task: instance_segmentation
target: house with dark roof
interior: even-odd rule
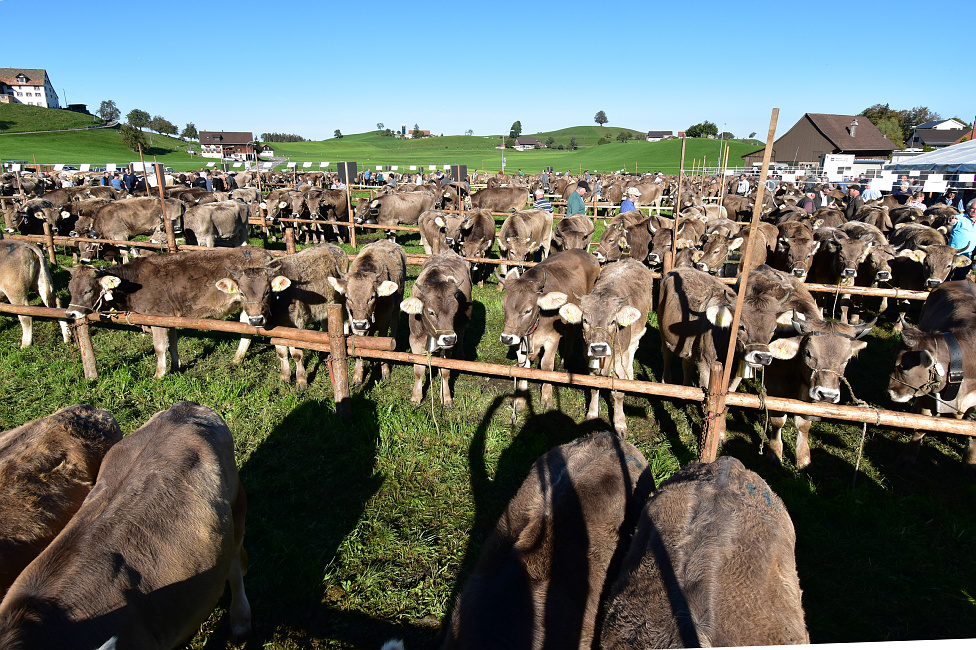
[[[886,138],[868,118],[861,116],[807,113],[782,136],[774,142],[771,161],[799,165],[819,165],[826,154],[841,154],[854,155],[855,159],[871,159],[888,158],[893,150],[899,149],[898,145]],[[765,147],[741,156],[747,165],[762,162],[765,151]]]
[[[59,99],[45,69],[9,68],[0,68],[0,100],[4,103],[17,103],[52,108],[60,108]]]
[[[915,128],[920,129],[938,129],[942,130],[963,129],[967,126],[955,118],[951,118],[946,120],[933,120],[920,124]]]
[[[542,148],[542,143],[537,138],[531,137],[518,137],[515,141],[514,147],[516,150],[520,150]]]
[[[254,160],[255,153],[254,149],[253,134],[249,132],[199,131],[199,142],[201,146],[201,156],[211,158],[232,158],[242,160]]]
[[[649,142],[656,142],[665,139],[669,139],[673,137],[672,131],[652,131],[647,132],[645,136],[645,140]]]
[[[951,129],[929,128],[923,128],[920,126],[914,129],[910,138],[906,142],[906,146],[910,148],[921,148],[928,147],[934,149],[939,149],[952,145],[961,139],[967,132],[966,128]]]

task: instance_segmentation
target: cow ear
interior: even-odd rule
[[[856,340],[851,343],[852,352],[852,356],[856,356],[859,351],[863,349],[867,346],[867,342],[860,340]]]
[[[707,308],[705,312],[707,320],[714,325],[723,329],[730,328],[733,318],[733,311],[726,305],[712,305]]]
[[[540,308],[546,310],[550,310],[557,309],[568,302],[568,298],[567,294],[560,292],[550,292],[540,296],[537,300],[537,303]]]
[[[769,350],[774,358],[784,360],[791,359],[796,356],[802,340],[802,336],[777,339],[773,341],[769,344]]]
[[[582,312],[579,306],[573,303],[566,303],[559,308],[560,317],[566,322],[570,324],[579,324],[582,319]]]
[[[345,293],[345,282],[332,276],[328,276],[327,280],[334,290],[338,293],[344,295]]]
[[[639,321],[641,313],[638,309],[632,306],[626,306],[618,311],[615,317],[616,322],[619,327],[627,327],[630,325]]]
[[[229,294],[235,294],[239,293],[239,286],[232,278],[222,278],[215,283],[216,288],[222,292]]]
[[[415,297],[411,297],[404,300],[400,303],[400,310],[409,314],[418,314],[422,312],[423,304],[421,300]]]
[[[446,223],[443,218],[442,216],[438,216],[434,219],[434,223],[439,227],[446,227]]]
[[[913,349],[918,346],[922,333],[920,330],[909,327],[904,327],[901,334],[901,340],[906,346]]]
[[[121,279],[116,276],[108,275],[100,278],[99,283],[102,288],[106,290],[110,290],[118,287],[121,283]]]
[[[271,283],[271,288],[273,292],[280,292],[286,289],[291,286],[291,280],[285,276],[279,275],[272,279]]]
[[[792,326],[792,320],[794,317],[805,320],[805,316],[803,314],[797,313],[792,310],[781,313],[776,320],[777,325],[786,326]]]
[[[743,237],[737,237],[730,243],[729,248],[730,251],[739,249],[743,242]]]
[[[973,262],[969,258],[964,255],[955,255],[953,262],[953,268],[959,268],[968,266]]]
[[[700,249],[695,249],[691,255],[692,262],[698,263],[702,259],[704,252]]]
[[[397,290],[399,285],[393,281],[387,280],[382,282],[376,287],[377,295],[385,297],[394,294]]]

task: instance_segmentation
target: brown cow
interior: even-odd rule
[[[86,236],[96,239],[104,239],[126,241],[137,235],[150,235],[162,229],[162,210],[159,198],[141,197],[114,201],[98,209],[91,218],[80,217],[75,224],[75,231],[71,233],[71,237]],[[110,257],[114,254],[115,248],[107,245],[79,242],[79,255],[82,261],[90,261],[100,250]],[[174,222],[174,230],[179,232],[179,225],[187,205],[176,199],[166,199],[166,217]]]
[[[840,383],[850,358],[867,345],[861,338],[869,333],[875,322],[858,325],[829,321],[793,319],[793,323],[797,336],[775,340],[768,346],[775,360],[766,371],[766,386],[770,395],[812,402],[839,403],[841,394]],[[811,463],[808,436],[812,420],[794,414],[797,429],[796,456],[797,469],[802,469]],[[774,433],[770,438],[768,449],[770,461],[781,465],[783,452],[782,431],[788,415],[784,412],[771,413],[770,418]]]
[[[12,650],[35,648],[88,649],[102,647],[166,649],[178,646],[190,638],[211,613],[229,580],[231,589],[229,614],[232,636],[239,639],[249,632],[251,613],[242,581],[248,562],[243,543],[246,498],[236,470],[233,436],[222,419],[212,409],[183,401],[153,416],[147,423],[113,446],[104,458],[93,490],[67,526],[12,585],[0,607],[0,647]]]
[[[394,239],[397,232],[393,227],[400,225],[416,225],[421,214],[434,208],[438,198],[435,192],[427,190],[414,192],[394,193],[378,196],[373,199],[359,199],[355,212],[354,219],[357,224],[368,223],[374,223],[387,227],[387,235],[390,240]]]
[[[930,293],[923,307],[918,329],[907,327],[903,329],[888,389],[889,398],[894,402],[904,404],[916,399],[918,411],[925,415],[948,414],[961,419],[976,403],[976,285],[968,280],[943,282]],[[905,465],[915,464],[925,433],[917,430],[898,460]],[[967,445],[963,457],[966,464],[976,469],[976,441],[968,436]],[[953,365],[950,344],[953,339],[961,355],[958,368]]]
[[[37,246],[31,243],[17,240],[2,240],[0,244],[0,291],[4,294],[11,305],[29,305],[29,292],[33,290],[38,293],[45,307],[61,307],[60,300],[55,296],[53,278],[46,257]],[[33,319],[29,316],[18,316],[22,329],[21,349],[30,346],[33,339]],[[59,321],[64,341],[67,342],[71,339],[65,321]]]
[[[507,217],[501,226],[497,240],[501,256],[505,259],[513,262],[532,261],[530,258],[541,250],[542,259],[548,258],[550,254],[553,234],[553,213],[539,209],[520,210]],[[509,271],[509,265],[501,265],[499,269],[502,276],[506,276]]]
[[[815,231],[815,238],[821,243],[813,258],[807,278],[807,282],[842,286],[855,284],[858,269],[875,244],[874,239],[853,237],[839,228],[822,227]],[[832,315],[837,299],[835,295],[821,293],[818,300],[828,315]],[[839,316],[842,322],[847,322],[851,303],[849,294],[842,294],[839,303],[840,311]]]
[[[593,647],[601,599],[618,566],[640,508],[654,488],[654,479],[640,450],[607,431],[557,447],[538,459],[487,540],[473,572],[455,603],[444,644],[444,650],[515,648],[555,648],[588,650]]]
[[[562,321],[557,310],[568,302],[578,303],[578,297],[590,293],[600,272],[599,262],[592,256],[579,248],[554,254],[519,277],[514,270],[500,282],[506,292],[503,298],[504,323],[500,341],[503,345],[516,346],[517,365],[528,368],[544,349],[540,364],[542,370],[554,370],[556,349],[564,332],[575,335],[571,328]],[[516,411],[524,407],[528,388],[528,380],[518,380],[515,402]],[[553,386],[543,382],[541,398],[543,408],[551,408],[553,401]]]
[[[592,373],[607,377],[612,376],[622,379],[634,380],[633,360],[639,343],[646,330],[647,318],[652,306],[653,277],[649,269],[637,260],[630,259],[608,264],[601,272],[590,294],[580,297],[579,304],[567,303],[560,308],[559,312],[564,321],[575,325],[581,323]],[[613,419],[615,431],[626,439],[627,427],[623,409],[623,392],[613,390],[614,408]],[[587,419],[600,418],[600,389],[591,389]]]
[[[690,384],[693,378],[693,365],[697,370],[698,385],[703,388],[708,388],[709,368],[712,361],[726,358],[738,284],[732,289],[713,276],[696,269],[678,268],[663,277],[657,312],[664,364],[662,382],[671,383],[671,362],[674,354],[682,359],[685,383]],[[736,357],[743,363],[730,383],[730,390],[735,390],[742,378],[750,378],[753,371],[771,363],[770,343],[777,333],[777,326],[789,324],[795,311],[804,318],[819,318],[820,313],[810,293],[796,278],[764,264],[750,271],[736,341]]]
[[[337,292],[344,295],[352,333],[359,336],[375,335],[396,337],[398,322],[398,308],[403,298],[406,276],[406,255],[401,246],[389,240],[380,240],[364,246],[350,265],[347,274],[328,277],[328,281]],[[357,357],[354,372],[353,385],[362,384],[364,370],[362,357]],[[389,362],[384,360],[381,364],[381,379],[389,380],[391,370]]]
[[[110,413],[82,404],[66,408],[50,416],[36,420],[0,434],[0,600],[18,575],[55,537],[79,508],[93,485],[104,455],[110,447],[122,438],[121,429]]]
[[[237,284],[226,276],[234,269],[252,266],[263,267],[271,261],[272,255],[260,247],[239,247],[230,249],[216,249],[204,251],[181,251],[176,253],[139,258],[129,263],[101,269],[84,266],[72,267],[69,285],[71,303],[67,315],[75,319],[96,311],[114,309],[120,312],[132,311],[140,314],[194,318],[224,318],[242,307],[242,293]],[[157,359],[155,379],[166,375],[166,352],[168,348],[171,357],[170,370],[176,372],[180,367],[177,329],[152,326],[153,344]]]
[[[472,312],[472,285],[468,263],[449,248],[440,253],[429,257],[412,287],[410,297],[401,302],[400,309],[407,314],[410,331],[409,340],[412,352],[419,355],[440,353],[440,357],[452,354],[455,358],[464,358],[464,333]],[[414,364],[414,385],[410,401],[414,404],[421,404],[426,364]],[[447,407],[454,406],[449,384],[450,374],[449,368],[442,368],[440,394],[442,403]]]
[[[474,193],[470,196],[471,206],[475,208],[484,208],[494,212],[516,212],[524,209],[529,202],[529,188],[505,187],[497,187],[495,188],[487,188]]]
[[[246,292],[242,295],[246,316],[251,324],[268,328],[280,326],[303,329],[310,323],[319,324],[327,322],[329,305],[338,302],[338,295],[328,280],[329,276],[338,277],[347,271],[349,264],[348,257],[342,249],[332,244],[321,244],[277,259],[265,267],[249,267],[229,270],[230,279],[237,285],[236,290]],[[302,348],[275,345],[279,362],[281,380],[287,383],[292,379],[288,359],[289,353],[295,363],[295,377],[298,390],[307,388],[307,376],[303,362],[304,352]],[[243,359],[252,340],[243,336],[231,365],[238,365]]]
[[[575,214],[561,219],[553,227],[552,241],[557,250],[567,250],[575,248],[587,250],[595,228],[593,221],[584,215]]]
[[[805,280],[811,266],[813,257],[821,243],[814,238],[813,230],[805,223],[800,221],[788,221],[778,224],[777,228],[779,232],[775,250],[769,263],[772,267],[793,275],[801,281]]]
[[[192,232],[194,240],[201,246],[214,247],[219,240],[229,246],[239,246],[245,244],[248,238],[248,206],[237,199],[196,205],[186,210],[183,219],[183,232]]]
[[[809,643],[795,558],[796,533],[785,505],[760,476],[748,470],[735,457],[724,456],[712,463],[690,463],[665,481],[645,505],[617,581],[612,586],[603,623],[600,647],[606,650],[641,648],[751,646]]]

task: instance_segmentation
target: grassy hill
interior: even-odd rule
[[[103,120],[97,117],[63,109],[51,109],[35,106],[19,104],[0,104],[0,134],[36,131],[50,131],[73,128],[81,128],[104,124]]]
[[[477,170],[500,171],[502,166],[501,136],[471,136],[457,135],[410,140],[402,140],[383,136],[379,130],[327,140],[291,143],[273,143],[275,155],[299,163],[311,161],[313,170],[322,162],[354,161],[362,168],[396,164],[400,171],[409,171],[410,166],[423,167],[456,164],[467,165],[469,172]],[[675,174],[680,166],[681,140],[650,143],[641,139],[597,145],[597,141],[608,133],[614,138],[621,131],[642,135],[635,130],[594,126],[577,126],[555,131],[531,134],[542,142],[551,137],[565,148],[561,151],[556,148],[524,151],[504,150],[505,170],[513,172],[520,168],[526,173],[537,173],[550,166],[559,171],[656,171]],[[4,134],[10,131],[0,131],[0,149],[3,159],[20,159],[42,163],[91,164],[118,163],[137,160],[138,156],[123,146],[115,129],[27,134]],[[186,142],[152,133],[152,145],[143,153],[179,170],[199,169],[210,160],[186,154]],[[688,139],[686,146],[686,170],[704,160],[709,165],[716,165],[720,142],[706,139]],[[754,141],[733,140],[730,144],[730,165],[742,164],[740,156],[762,145]],[[58,114],[69,112],[22,106],[15,106]],[[576,137],[578,149],[569,149],[570,139]],[[34,128],[50,124],[50,115],[48,120],[30,126]]]

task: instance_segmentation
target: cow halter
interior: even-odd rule
[[[912,389],[913,393],[912,397],[916,399],[920,396],[928,396],[935,400],[937,404],[943,405],[959,414],[959,408],[954,404],[957,400],[959,388],[965,377],[964,372],[962,351],[955,336],[950,332],[941,332],[941,337],[946,343],[950,355],[950,359],[948,372],[944,375],[938,372],[939,362],[930,367],[928,380],[920,386],[914,386],[892,375],[893,380]],[[939,388],[943,383],[943,375],[946,383],[940,391]]]

